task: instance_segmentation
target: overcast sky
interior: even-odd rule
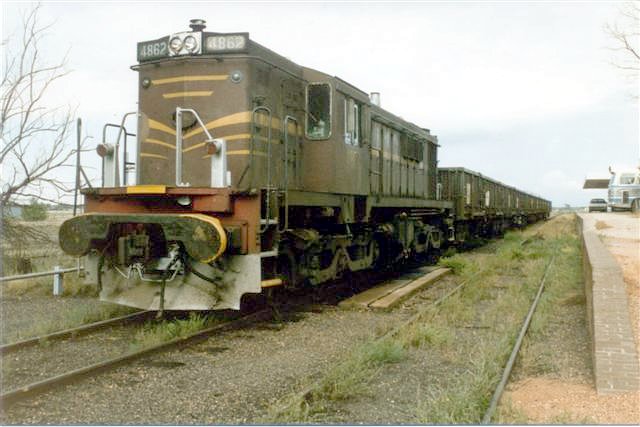
[[[448,2],[436,3],[192,3],[188,2],[146,3],[43,3],[41,22],[55,22],[45,42],[45,57],[54,61],[69,50],[69,68],[74,71],[50,91],[49,103],[78,105],[78,115],[84,119],[86,132],[99,142],[103,123],[119,121],[123,113],[137,109],[137,75],[128,68],[136,62],[136,43],[188,29],[189,18],[207,19],[207,30],[219,32],[248,31],[252,39],[302,65],[336,75],[367,92],[380,91],[384,108],[437,134],[440,142],[439,158],[441,166],[464,166],[553,201],[553,205],[585,205],[590,198],[604,195],[601,191],[581,190],[585,175],[608,177],[608,165],[636,167],[640,158],[638,101],[639,79],[610,65],[615,60],[614,43],[604,31],[605,23],[622,22],[617,9],[624,4],[612,2],[545,3],[499,2],[474,3]],[[29,3],[2,3],[3,40],[15,33],[22,11],[29,7]],[[86,164],[98,166],[94,153],[83,157]]]

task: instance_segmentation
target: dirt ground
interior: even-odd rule
[[[566,377],[555,378],[545,377],[531,377],[522,379],[511,385],[505,397],[515,409],[525,415],[531,423],[586,423],[609,424],[640,424],[640,392],[605,395],[598,395],[592,382],[586,380],[584,376],[572,375]],[[640,321],[640,219],[627,213],[594,213],[588,214],[603,242],[621,266],[628,296],[630,317],[637,349],[640,355],[639,339]]]
[[[637,424],[640,420],[640,403],[638,394],[629,393],[610,395],[597,395],[592,384],[588,383],[574,382],[570,380],[539,377],[525,379],[513,385],[514,391],[509,393],[512,405],[526,415],[530,423],[551,424]]]

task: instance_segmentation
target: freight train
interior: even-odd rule
[[[103,164],[103,186],[84,189],[85,213],[68,220],[60,227],[60,245],[67,254],[85,258],[86,284],[97,286],[101,300],[152,310],[190,310],[239,309],[243,296],[279,286],[290,288],[320,284],[359,270],[385,268],[408,258],[433,256],[444,246],[475,237],[499,234],[509,227],[520,226],[548,217],[551,203],[465,169],[438,169],[438,138],[428,129],[419,127],[381,108],[379,94],[369,94],[339,78],[297,64],[250,39],[248,33],[207,33],[204,20],[191,20],[190,30],[137,44],[139,99],[137,112],[126,114],[121,125],[110,125],[118,131],[117,141],[110,143],[104,138],[97,148]],[[136,161],[128,160],[126,118],[137,116]],[[128,171],[135,165],[135,185],[128,185]]]

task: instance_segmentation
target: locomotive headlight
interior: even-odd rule
[[[169,47],[171,51],[175,54],[176,54],[181,50],[183,46],[183,42],[180,38],[176,36],[171,39],[169,43]]]
[[[190,197],[188,196],[181,196],[177,198],[176,201],[180,206],[186,207],[190,205],[191,205],[192,201]]]
[[[194,52],[198,47],[198,43],[195,37],[191,36],[187,36],[184,40],[184,47],[190,52]]]

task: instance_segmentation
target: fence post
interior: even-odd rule
[[[53,294],[54,296],[58,296],[62,295],[63,290],[63,286],[64,274],[59,272],[60,268],[60,266],[54,266],[53,288]]]

